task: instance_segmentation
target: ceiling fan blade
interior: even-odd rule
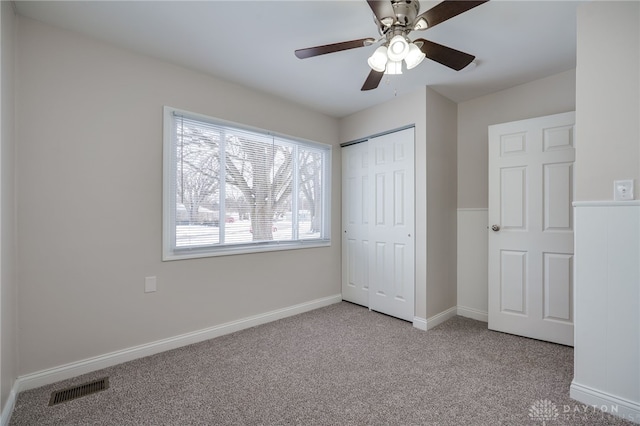
[[[390,0],[366,0],[372,10],[378,21],[380,21],[383,25],[388,26],[392,25],[396,21],[396,16],[395,11]]]
[[[361,91],[366,91],[371,90],[377,88],[384,75],[384,72],[380,72],[373,70],[372,69],[361,89]]]
[[[417,45],[421,44],[420,48],[423,53],[425,53],[426,57],[448,67],[458,71],[464,68],[475,59],[475,56],[471,55],[437,43],[423,39],[418,39],[413,42]]]
[[[434,26],[458,15],[482,4],[489,0],[472,1],[462,0],[445,0],[420,15],[416,18],[416,22],[422,18],[426,20],[429,29]]]
[[[364,38],[362,39],[354,40],[331,44],[295,50],[295,54],[298,58],[302,59],[321,55],[345,50],[362,47],[369,45],[376,40],[372,38]]]

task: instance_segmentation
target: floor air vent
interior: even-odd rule
[[[86,396],[90,394],[105,390],[109,388],[109,381],[108,376],[94,381],[58,391],[52,392],[49,404],[51,406],[82,397]]]

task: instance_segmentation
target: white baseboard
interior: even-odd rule
[[[457,314],[457,307],[454,306],[446,310],[431,317],[426,320],[427,326],[427,330],[431,329],[444,322],[456,316]]]
[[[413,322],[413,327],[414,327],[423,331],[427,331],[427,320],[423,318],[419,317],[414,317]]]
[[[342,301],[342,296],[339,294],[327,297],[253,316],[200,330],[121,350],[67,364],[18,377],[16,383],[18,392],[42,386],[140,358],[184,346],[196,343],[298,314],[313,310]]]
[[[413,322],[413,326],[423,331],[426,331],[458,315],[468,317],[482,321],[482,312],[474,310],[470,308],[462,308],[464,312],[460,311],[461,307],[452,307],[427,319],[419,317],[414,317]],[[484,313],[484,321],[487,322],[487,313]]]
[[[460,212],[488,212],[488,208],[458,208],[457,211]]]
[[[488,312],[481,311],[476,309],[462,306],[457,306],[457,315],[488,323]]]
[[[570,397],[590,407],[594,407],[608,413],[632,422],[640,424],[640,403],[623,399],[587,386],[581,385],[574,380],[571,385],[570,390]]]
[[[17,382],[15,382],[13,387],[9,394],[8,398],[1,412],[0,417],[0,426],[8,426],[15,404],[18,392],[17,387]]]

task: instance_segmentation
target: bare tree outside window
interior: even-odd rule
[[[307,232],[311,234],[316,233],[321,231],[321,226],[322,202],[322,188],[321,184],[322,180],[322,158],[321,153],[308,150],[301,150],[300,155],[300,194],[303,201],[303,206],[311,214],[310,226]]]
[[[213,215],[207,216],[205,212],[211,212],[216,201],[214,197],[219,187],[219,134],[199,128],[181,124],[179,144],[176,145],[178,161],[176,165],[177,169],[176,194],[178,204],[183,206],[186,212],[180,219],[191,224],[213,222]]]
[[[274,143],[262,143],[238,137],[229,137],[227,140],[226,183],[239,189],[249,204],[251,224],[251,230],[254,240],[273,240],[274,219],[281,208],[290,197],[293,179],[292,148]]]

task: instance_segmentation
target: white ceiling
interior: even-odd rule
[[[457,72],[429,60],[399,76],[385,77],[377,89],[365,93],[359,90],[370,70],[366,62],[375,45],[301,60],[294,56],[295,49],[368,37],[379,37],[371,10],[365,0],[277,1],[234,1],[16,1],[18,14],[91,36],[140,53],[155,57],[290,100],[335,117],[342,117],[426,85],[454,101],[460,102],[574,68],[576,61],[576,9],[581,1],[550,1],[492,0],[424,32],[412,32],[411,39],[425,38],[477,56],[476,69]],[[438,2],[423,0],[419,11],[426,11]]]

